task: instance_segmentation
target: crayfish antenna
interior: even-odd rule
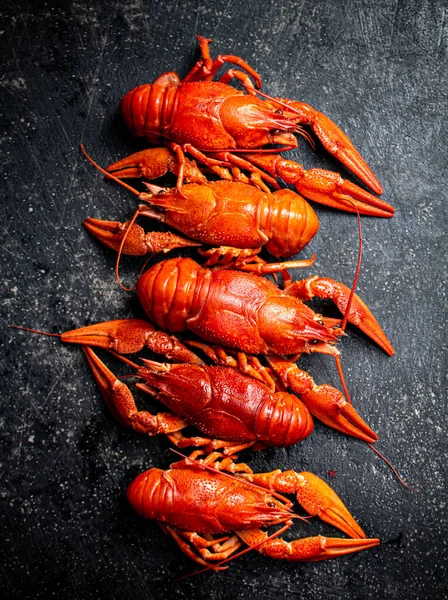
[[[353,202],[354,209],[356,210],[359,236],[359,245],[357,265],[346,308],[340,327],[341,331],[344,333],[346,328],[350,311],[359,277],[361,267],[362,259],[363,241],[361,220],[359,210]],[[343,390],[348,402],[352,404],[351,398],[346,383],[342,368],[342,366],[339,355],[335,355],[335,361]]]
[[[384,455],[374,447],[371,443],[367,443],[367,444],[386,464],[392,471],[400,483],[407,489],[408,489],[413,492],[417,492],[413,488],[408,485],[399,474],[396,468],[392,465],[390,461],[386,459]]]
[[[345,331],[351,306],[355,292],[359,277],[361,266],[362,261],[363,241],[361,220],[359,211],[355,204],[353,203],[357,216],[358,229],[359,237],[359,247],[357,265],[353,282],[350,292],[350,294],[347,305],[341,325],[341,329],[344,333]]]
[[[125,287],[121,282],[119,271],[119,266],[121,257],[126,240],[140,212],[140,208],[137,208],[125,232],[121,241],[117,256],[115,267],[115,272],[116,280],[121,289],[128,292],[135,290],[136,284],[135,284],[130,288]]]
[[[126,288],[121,282],[119,274],[119,265],[124,246],[129,233],[139,214],[139,209],[137,209],[128,225],[125,233],[122,238],[117,257],[115,270],[116,279],[118,284],[123,291],[134,291],[135,285],[130,288]],[[111,173],[110,173],[101,167],[89,156],[84,147],[81,143],[80,148],[83,154],[91,164],[107,177],[107,178],[112,179],[120,185],[138,197],[141,196],[140,192],[131,186],[127,184]]]
[[[82,144],[80,144],[80,148],[83,154],[92,165],[109,179],[112,179],[126,189],[138,197],[140,196],[140,192],[131,186],[124,182],[113,174],[104,169],[100,166],[90,157]]]
[[[357,266],[347,305],[341,325],[341,330],[345,332],[352,302],[354,297],[356,287],[359,277],[362,259],[363,241],[361,221],[360,214],[355,204],[353,202],[357,215],[359,238],[359,246]],[[374,447],[372,443],[366,442],[369,447],[386,463],[393,472],[401,484],[408,489],[415,491],[407,484],[406,484],[392,464],[385,458],[383,454]],[[351,404],[351,399],[345,380],[342,369],[341,361],[339,356],[335,356],[335,360],[342,386],[348,402]]]
[[[13,325],[8,325],[9,330],[10,329],[16,329],[29,332],[35,334],[42,335],[50,337],[58,337],[60,338],[62,334],[58,333],[54,333],[46,332],[29,328],[21,326]]]
[[[341,384],[342,387],[346,398],[348,403],[352,404],[351,397],[347,387],[342,367],[342,364],[340,359],[340,355],[334,355],[336,365]]]

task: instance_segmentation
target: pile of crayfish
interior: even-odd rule
[[[314,259],[289,260],[306,247],[319,228],[318,218],[306,199],[359,215],[393,217],[394,209],[375,195],[383,193],[380,183],[347,136],[328,117],[304,103],[261,93],[261,77],[243,59],[232,55],[209,56],[209,40],[199,37],[201,58],[182,80],[172,71],[130,91],[121,102],[121,114],[133,134],[146,138],[153,146],[102,169],[84,153],[101,171],[137,196],[139,204],[130,222],[85,220],[87,230],[117,253],[117,274],[121,254],[136,255],[167,253],[176,248],[189,248],[207,260],[201,264],[190,257],[166,258],[147,269],[139,278],[135,290],[148,320],[130,319],[100,323],[60,334],[62,341],[81,344],[97,384],[112,414],[120,424],[148,435],[165,434],[176,449],[193,448],[193,452],[165,471],[153,468],[137,477],[126,492],[133,508],[144,517],[156,520],[190,558],[207,568],[222,569],[225,562],[244,552],[243,545],[274,558],[296,561],[317,561],[367,549],[380,544],[377,538],[368,539],[339,498],[325,482],[313,474],[275,470],[269,473],[253,473],[247,464],[235,462],[241,450],[297,445],[313,431],[313,417],[333,428],[373,445],[378,438],[353,407],[342,374],[338,344],[348,322],[358,327],[391,356],[395,350],[370,310],[352,288],[326,277],[314,276],[292,282],[289,269],[313,265]],[[371,193],[333,172],[317,169],[308,170],[280,153],[298,147],[296,133],[313,143],[307,127],[327,150],[375,193]],[[284,494],[293,494],[309,515],[317,516],[343,531],[350,539],[314,537],[287,542],[279,537],[299,517]],[[114,375],[91,347],[109,350],[133,368],[138,388],[164,404],[167,410],[156,414],[138,408],[129,386]],[[332,355],[337,363],[344,393],[329,384],[318,384],[295,363],[304,352]],[[344,317],[337,319],[316,314],[305,302],[315,297],[333,301]],[[144,193],[121,180],[133,178],[158,179],[170,172],[177,178],[171,189],[146,182]],[[147,232],[135,221],[141,216],[167,223],[169,231]],[[138,364],[123,356],[146,348],[170,362],[142,359]],[[216,73],[226,62],[233,66],[216,80]],[[265,533],[261,527],[278,526],[273,534]],[[261,251],[280,262],[260,257]],[[262,277],[273,273],[275,283]]]

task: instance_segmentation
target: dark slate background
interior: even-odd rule
[[[444,0],[258,1],[181,1],[29,2],[18,0],[1,8],[1,168],[4,194],[1,206],[2,305],[1,486],[1,585],[3,598],[213,599],[298,598],[311,599],[446,598],[446,403],[444,347],[444,322],[447,86],[447,12]],[[254,552],[235,561],[226,572],[176,580],[196,568],[156,526],[137,517],[126,504],[125,488],[137,473],[154,465],[167,466],[172,459],[165,440],[146,438],[120,428],[107,413],[78,348],[66,347],[55,340],[6,329],[12,322],[55,332],[140,312],[132,294],[121,292],[113,278],[114,256],[89,237],[80,224],[86,216],[124,219],[132,213],[134,199],[104,179],[79,155],[80,141],[103,166],[144,146],[127,132],[117,113],[120,98],[135,85],[151,81],[168,69],[184,75],[199,57],[195,33],[214,38],[213,52],[240,54],[261,73],[267,93],[303,100],[322,110],[347,131],[385,186],[384,198],[397,208],[393,220],[364,219],[364,262],[358,289],[392,339],[397,354],[391,359],[355,330],[341,344],[347,381],[359,411],[380,436],[378,446],[416,491],[407,491],[366,445],[317,424],[313,435],[298,447],[244,456],[255,469],[292,468],[312,471],[332,483],[370,536],[380,536],[383,545],[365,553],[314,565],[278,563]],[[314,271],[351,282],[356,261],[357,231],[354,216],[318,208],[322,228],[303,255],[318,253]],[[332,359],[316,356],[303,361],[318,382],[339,383]],[[302,142],[293,157],[309,167],[339,168],[336,162]],[[294,536],[333,531],[314,522],[295,526]],[[121,267],[126,281],[135,279],[137,264],[126,258]]]

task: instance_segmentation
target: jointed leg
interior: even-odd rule
[[[261,79],[258,73],[240,57],[233,55],[219,55],[213,60],[210,55],[209,44],[213,40],[198,36],[201,54],[201,58],[184,78],[181,83],[196,81],[207,81],[212,79],[221,66],[227,62],[235,65],[247,71],[254,81],[256,88],[261,89],[262,85]],[[252,88],[254,86],[251,81]]]

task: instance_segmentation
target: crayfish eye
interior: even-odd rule
[[[317,319],[316,322],[320,325],[324,326],[324,324],[323,320],[319,319]]]
[[[315,339],[314,340],[310,340],[310,344],[312,345],[316,345],[319,344],[319,340]]]
[[[279,115],[283,115],[283,111],[280,109],[278,109],[274,112]]]
[[[162,195],[166,193],[166,190],[162,189],[161,189],[158,191],[158,195]]]
[[[267,505],[270,508],[275,508],[275,503],[273,502],[268,502]]]

